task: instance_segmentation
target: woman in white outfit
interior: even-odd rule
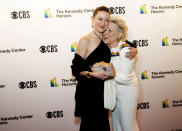
[[[114,79],[105,81],[105,86],[114,86],[116,89],[116,102],[114,110],[112,112],[112,118],[113,130],[116,131],[139,131],[139,130],[136,118],[136,114],[138,99],[138,88],[137,79],[135,75],[134,68],[134,64],[135,58],[133,59],[129,59],[125,57],[125,53],[128,51],[129,45],[125,42],[127,38],[128,30],[128,29],[124,21],[120,18],[116,16],[110,17],[110,21],[108,29],[106,30],[104,34],[103,41],[111,47],[112,56],[111,59],[111,63],[113,63],[115,69],[116,75]]]

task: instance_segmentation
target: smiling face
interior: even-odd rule
[[[95,32],[102,33],[106,30],[109,24],[109,20],[110,14],[108,12],[102,11],[98,11],[96,15],[94,16],[92,16],[92,21],[93,29]]]
[[[119,39],[120,40],[122,33],[118,31],[118,25],[114,23],[110,22],[108,27],[104,33],[103,35],[103,39],[104,43],[108,44],[112,46],[114,44],[118,44]]]

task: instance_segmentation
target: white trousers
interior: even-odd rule
[[[113,131],[139,131],[139,130],[136,118],[136,114],[138,99],[138,88],[139,87],[135,86],[119,85],[118,84],[116,88],[117,92],[117,95],[116,106],[112,113],[112,117]]]

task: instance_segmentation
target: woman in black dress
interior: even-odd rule
[[[93,31],[80,39],[78,43],[78,44],[75,56],[72,62],[72,67],[71,65],[73,77],[74,76],[75,76],[78,82],[76,88],[75,98],[76,102],[75,115],[77,117],[81,117],[81,120],[80,131],[110,131],[108,116],[108,110],[104,108],[103,92],[104,88],[104,80],[109,78],[109,76],[108,76],[104,73],[99,72],[99,73],[92,72],[91,67],[97,62],[103,61],[108,62],[110,62],[111,54],[108,46],[104,44],[102,40],[101,39],[103,33],[106,29],[108,25],[110,14],[109,10],[107,7],[103,6],[95,9],[92,18]]]
[[[93,13],[92,20],[93,31],[90,33],[86,35],[79,40],[77,48],[74,59],[73,59],[71,67],[72,69],[72,73],[75,77],[78,82],[76,88],[75,98],[76,102],[75,111],[75,117],[81,117],[81,120],[80,131],[110,131],[110,129],[108,117],[108,110],[104,108],[104,80],[111,78],[105,73],[101,72],[92,72],[91,68],[95,63],[103,61],[109,63],[111,58],[111,54],[110,49],[102,40],[102,36],[104,31],[107,29],[109,22],[110,13],[109,8],[105,7],[106,6],[102,6],[96,8]],[[137,51],[135,50],[130,52],[127,56],[131,58],[135,56]]]

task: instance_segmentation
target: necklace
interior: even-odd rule
[[[101,40],[101,38],[98,34],[93,31],[94,35],[100,40]]]

